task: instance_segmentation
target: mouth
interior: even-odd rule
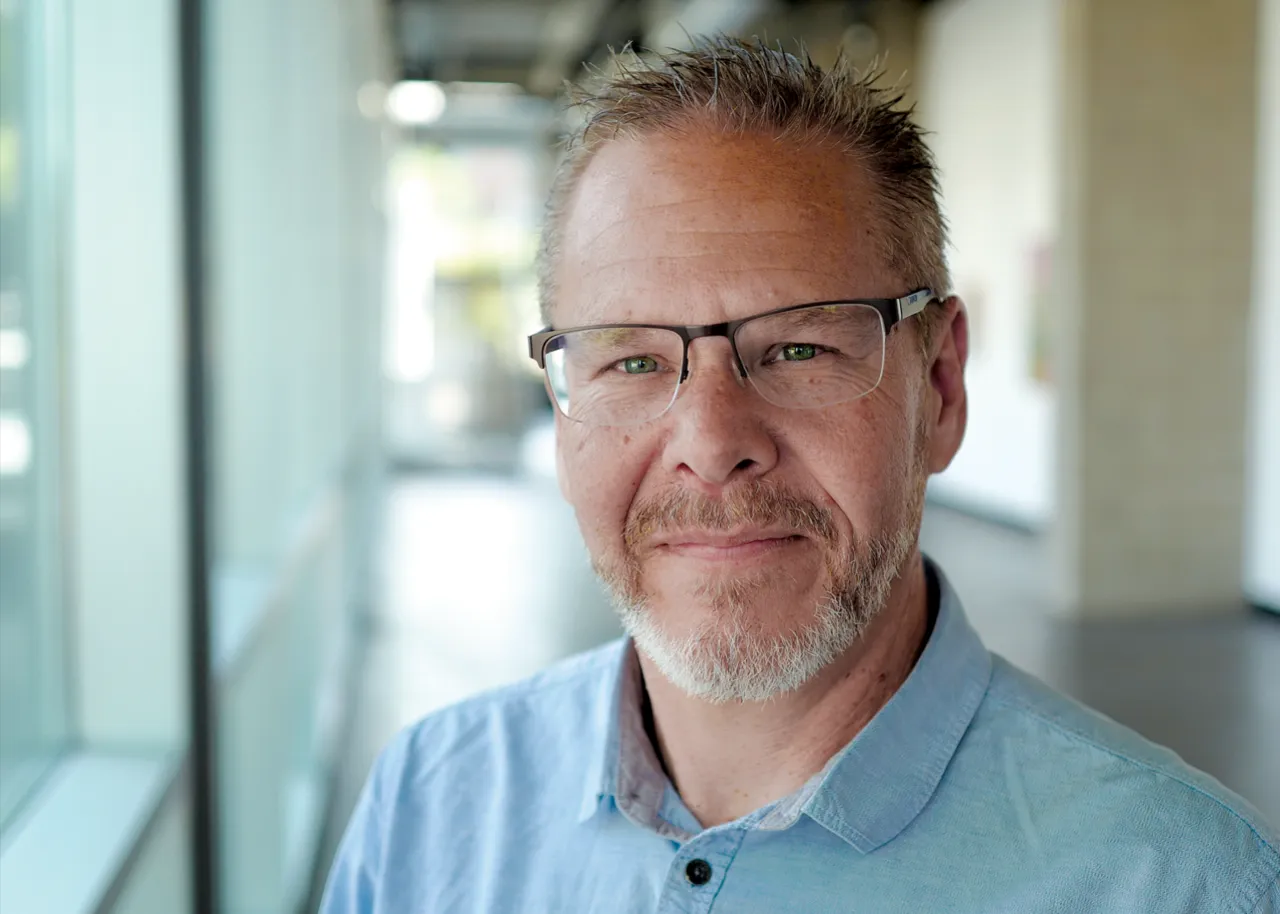
[[[734,533],[715,533],[703,531],[678,532],[662,536],[654,544],[655,555],[665,555],[713,561],[734,561],[764,556],[802,544],[807,541],[807,537],[788,531],[753,530]]]

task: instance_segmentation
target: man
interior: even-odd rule
[[[648,64],[627,56],[582,102],[587,116],[555,181],[543,244],[541,286],[549,330],[530,339],[557,408],[559,481],[630,636],[523,682],[437,713],[402,734],[380,758],[344,840],[324,900],[325,912],[867,912],[1280,912],[1280,842],[1243,801],[1166,751],[1061,696],[984,650],[942,573],[918,553],[925,480],[952,460],[965,430],[966,314],[949,290],[934,165],[918,131],[887,96],[842,64],[831,71],[760,45],[715,38]]]

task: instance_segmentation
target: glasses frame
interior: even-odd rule
[[[737,346],[736,333],[744,325],[758,319],[809,308],[836,305],[859,305],[872,307],[880,314],[885,337],[899,324],[922,311],[930,304],[938,300],[934,292],[928,289],[921,289],[899,298],[844,299],[803,303],[771,310],[735,320],[704,325],[673,325],[642,323],[611,323],[587,325],[560,329],[548,328],[528,336],[529,355],[545,373],[546,346],[558,336],[579,331],[618,329],[648,329],[674,332],[681,338],[683,345],[680,377],[672,401],[678,396],[680,387],[689,377],[689,346],[693,340],[710,337],[724,337],[729,341],[737,370],[744,381],[750,377]],[[874,392],[874,388],[861,396]]]

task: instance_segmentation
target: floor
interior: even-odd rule
[[[381,610],[370,623],[351,739],[333,805],[335,827],[326,837],[322,872],[376,752],[396,731],[429,712],[480,689],[522,677],[558,659],[618,635],[618,626],[592,575],[572,515],[548,476],[401,475],[389,488],[383,549]],[[1045,590],[1045,561],[1038,538],[931,504],[922,533],[923,548],[943,566],[987,645],[1013,662],[1177,752],[1252,801],[1270,820],[1280,822],[1280,619],[1260,611],[1224,619],[1072,625],[1051,618]]]

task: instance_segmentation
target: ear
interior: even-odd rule
[[[948,467],[962,443],[967,423],[967,397],[964,380],[964,374],[969,348],[967,316],[963,303],[957,296],[951,296],[942,303],[942,315],[938,320],[931,346],[930,361],[927,374],[929,411],[927,418],[930,432],[928,462],[930,473],[939,473]]]

